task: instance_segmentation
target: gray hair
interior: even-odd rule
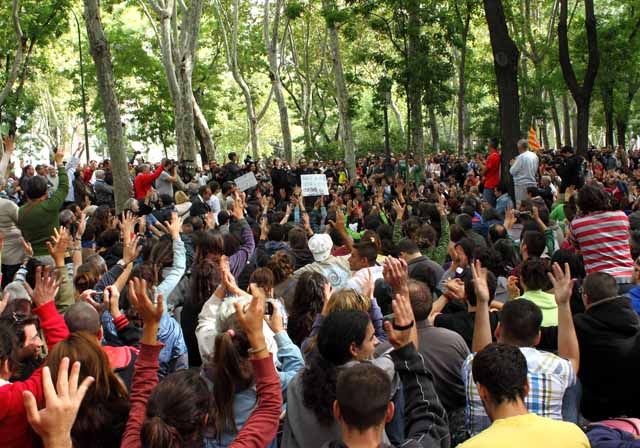
[[[104,180],[105,174],[104,170],[97,170],[96,169],[95,174],[96,179]]]
[[[59,220],[61,225],[65,227],[73,222],[75,217],[74,213],[70,210],[62,210],[59,214]]]
[[[524,150],[528,150],[528,140],[524,139],[520,139],[517,144],[518,148],[523,148]]]

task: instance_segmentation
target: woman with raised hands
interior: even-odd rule
[[[37,369],[30,378],[23,382],[9,383],[7,375],[11,375],[11,357],[16,345],[15,339],[3,340],[3,343],[8,348],[0,353],[0,380],[0,404],[0,439],[3,447],[29,448],[33,446],[33,441],[29,429],[22,397],[23,391],[29,391],[39,403],[43,400],[42,376],[42,369]],[[58,286],[55,273],[50,271],[48,267],[38,266],[35,273],[35,284],[33,290],[26,282],[25,285],[34,306],[32,312],[39,317],[41,329],[44,333],[46,343],[49,350],[53,349],[57,343],[65,339],[69,334],[67,327],[62,317],[56,310],[54,299],[58,291]],[[3,332],[8,338],[11,332]]]
[[[213,412],[207,434],[206,446],[212,448],[227,447],[244,426],[256,404],[257,399],[254,387],[255,376],[250,357],[252,351],[247,334],[238,322],[238,316],[234,314],[222,323],[221,332],[217,335],[213,357],[204,372],[213,392]],[[289,384],[298,371],[304,368],[304,360],[299,348],[294,344],[286,333],[280,307],[273,306],[272,312],[264,317],[274,334],[278,349],[277,356],[279,363],[278,375],[283,395],[286,393]],[[250,287],[253,295],[261,300],[267,299],[264,290],[252,283]],[[276,447],[275,440],[271,445]]]
[[[131,412],[122,444],[123,448],[135,447],[164,448],[202,446],[205,427],[209,419],[210,397],[205,380],[196,371],[180,371],[169,376],[157,385],[158,354],[162,346],[157,340],[158,327],[163,311],[163,303],[160,297],[154,304],[149,298],[144,280],[134,279],[129,286],[129,298],[144,322],[141,350],[137,362],[131,397]],[[235,304],[238,323],[246,334],[250,347],[250,358],[255,376],[258,404],[236,438],[229,446],[233,448],[262,448],[272,441],[276,434],[282,403],[280,385],[270,354],[267,349],[262,329],[264,314],[264,299],[257,294],[246,308],[239,304]]]

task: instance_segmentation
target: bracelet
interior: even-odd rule
[[[248,354],[251,355],[257,354],[267,349],[266,345],[258,349],[254,349],[252,348],[248,349]]]
[[[415,321],[411,321],[409,324],[402,326],[398,325],[394,322],[392,325],[393,329],[398,331],[402,331],[407,330],[413,327],[415,323]]]

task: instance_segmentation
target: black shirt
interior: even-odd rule
[[[475,312],[458,311],[451,313],[438,315],[435,319],[434,324],[435,326],[449,329],[461,335],[467,344],[470,350],[472,346],[473,334],[475,319]],[[492,339],[495,341],[494,333],[499,321],[499,312],[490,312],[490,322],[492,335]]]

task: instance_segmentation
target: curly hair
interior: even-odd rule
[[[282,250],[278,251],[271,257],[266,266],[271,270],[274,276],[274,280],[276,285],[288,279],[294,272],[294,263],[289,252]]]
[[[295,344],[300,346],[304,340],[310,333],[315,317],[321,312],[324,299],[324,289],[328,281],[322,274],[315,272],[305,272],[300,277],[296,285],[294,296],[289,315],[287,333]]]

